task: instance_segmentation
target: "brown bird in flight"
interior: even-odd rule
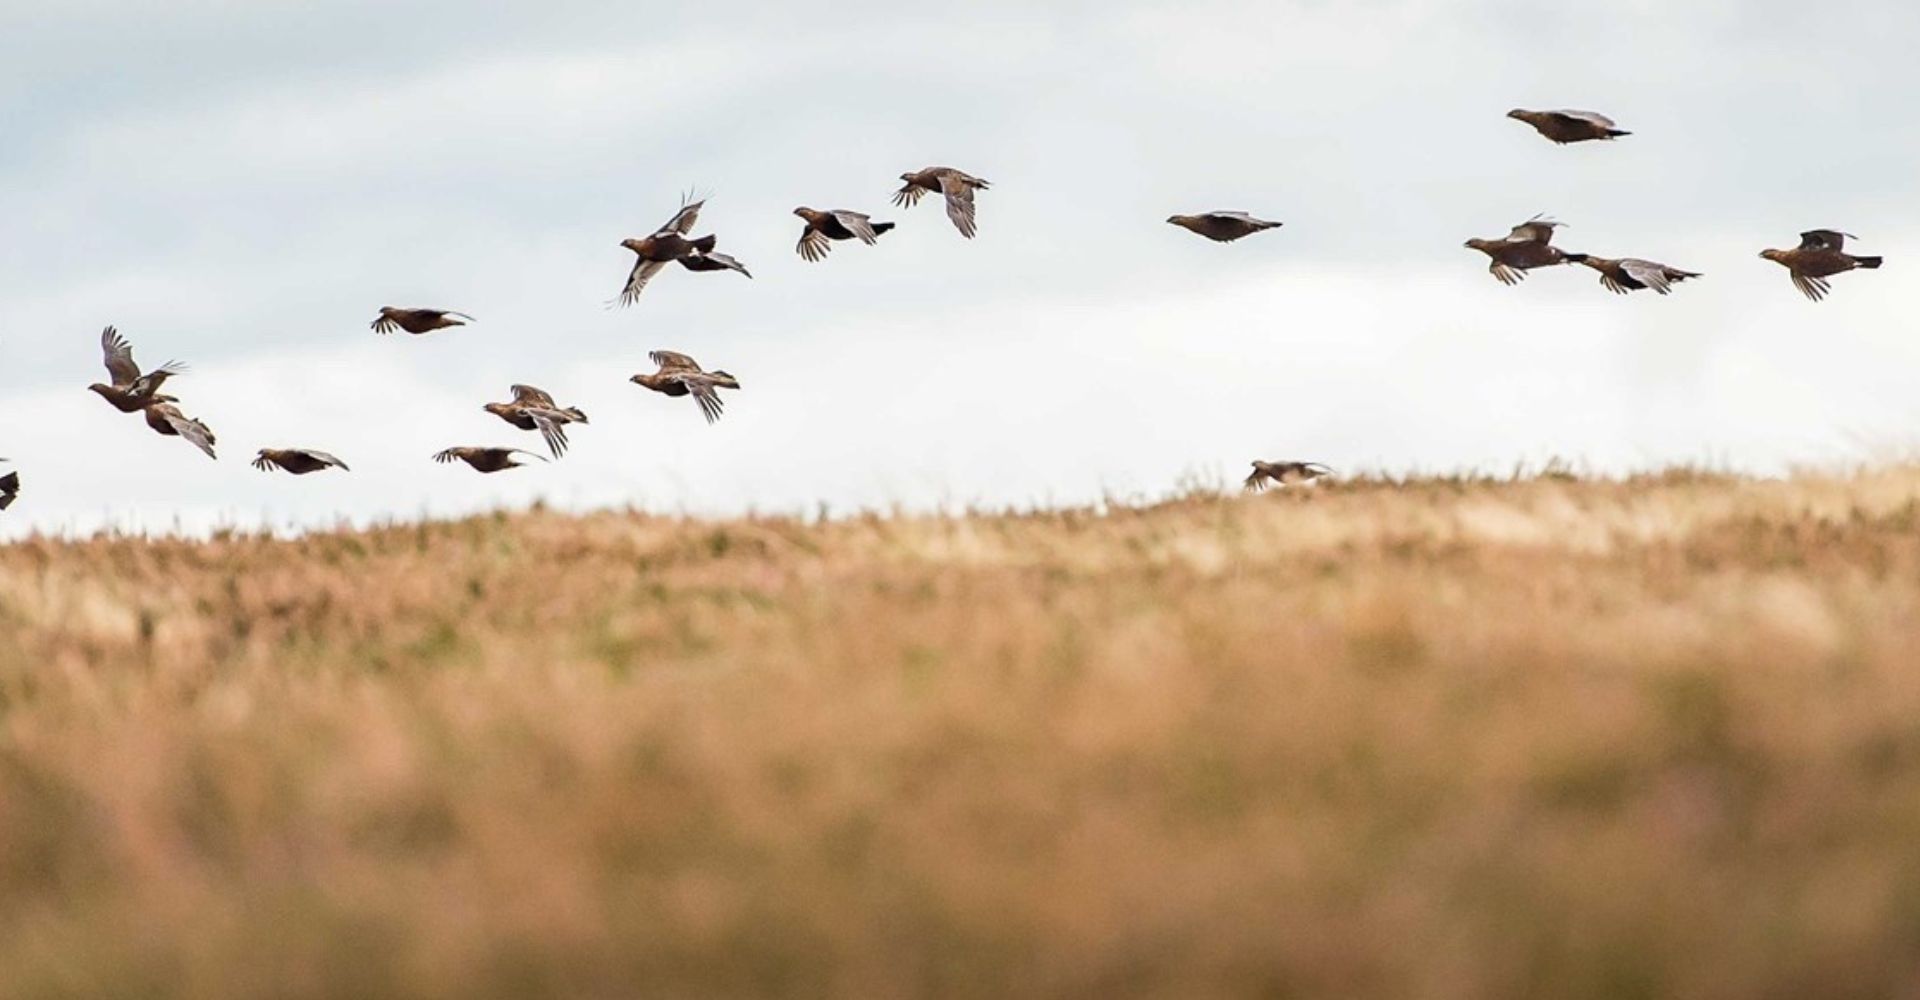
[[[1515,285],[1524,279],[1526,270],[1566,263],[1569,257],[1550,244],[1554,229],[1564,224],[1538,215],[1514,227],[1506,238],[1494,240],[1474,238],[1466,241],[1464,246],[1487,254],[1491,259],[1488,271],[1504,285]]]
[[[1633,133],[1616,128],[1616,123],[1604,115],[1589,111],[1565,110],[1533,111],[1516,109],[1508,112],[1507,117],[1527,123],[1543,136],[1558,144],[1565,144],[1594,140],[1610,140]]]
[[[659,350],[650,352],[649,357],[658,367],[658,372],[637,374],[630,378],[631,382],[672,397],[693,395],[708,423],[713,423],[721,415],[723,404],[717,392],[718,388],[739,389],[741,384],[731,375],[723,370],[705,371],[689,356],[674,351]]]
[[[528,463],[514,462],[514,455],[525,455],[546,462],[546,458],[535,453],[515,448],[487,447],[452,447],[435,454],[432,459],[438,463],[462,461],[481,473],[492,473],[519,467]]]
[[[905,184],[894,195],[892,201],[897,207],[912,208],[926,193],[943,194],[949,219],[963,236],[970,239],[976,236],[974,191],[990,189],[989,182],[949,167],[928,167],[919,171],[900,174],[900,178]]]
[[[1166,221],[1170,223],[1217,242],[1231,242],[1255,233],[1282,226],[1282,222],[1262,220],[1240,211],[1215,211],[1194,215],[1172,215]]]
[[[157,392],[161,385],[170,377],[185,371],[187,367],[175,361],[169,361],[153,371],[143,374],[134,360],[130,345],[112,325],[102,330],[101,341],[105,364],[111,378],[111,384],[96,383],[89,386],[90,390],[100,395],[121,412],[138,412],[158,402],[172,402],[175,398]]]
[[[1687,271],[1657,262],[1632,258],[1610,259],[1579,253],[1565,253],[1568,262],[1580,263],[1600,273],[1600,285],[1618,294],[1627,294],[1632,291],[1650,288],[1660,295],[1669,295],[1672,285],[1688,279],[1700,277],[1700,273]]]
[[[793,212],[807,222],[796,248],[801,257],[810,262],[824,260],[831,248],[831,241],[857,239],[868,245],[876,243],[878,236],[894,228],[895,224],[890,222],[873,222],[866,214],[845,210],[820,211],[805,207],[798,207]]]
[[[579,408],[559,406],[551,395],[540,389],[528,385],[516,384],[510,387],[513,398],[512,402],[484,404],[484,409],[522,430],[538,430],[546,442],[553,457],[560,458],[569,446],[563,426],[570,423],[588,423],[587,416]]]
[[[346,471],[351,471],[345,462],[325,452],[305,448],[282,449],[262,448],[250,465],[262,471],[271,471],[276,467],[294,475],[303,475],[333,467]]]
[[[0,476],[0,511],[7,509],[17,498],[20,491],[20,477],[17,471]]]
[[[1324,476],[1333,474],[1333,470],[1322,464],[1314,462],[1292,461],[1271,462],[1256,460],[1251,463],[1252,471],[1244,481],[1244,489],[1258,493],[1270,485],[1285,485],[1298,482],[1308,482]]]
[[[383,306],[370,328],[383,335],[402,330],[410,334],[418,335],[445,328],[465,325],[476,320],[463,313],[444,310],[428,309],[418,309]]]
[[[746,268],[730,256],[714,253],[718,238],[712,234],[689,240],[688,235],[696,224],[705,200],[689,201],[683,200],[682,206],[670,220],[646,238],[623,240],[620,245],[636,254],[636,260],[625,286],[613,305],[630,306],[635,302],[650,280],[671,262],[678,261],[690,271],[733,270],[752,278]]]
[[[1819,229],[1801,233],[1801,244],[1791,250],[1766,249],[1759,256],[1789,268],[1794,286],[1815,303],[1823,300],[1830,291],[1828,277],[1855,269],[1878,269],[1884,261],[1881,256],[1856,256],[1844,252],[1845,240],[1856,237],[1834,230]]]
[[[144,414],[148,426],[161,435],[182,437],[200,449],[210,458],[218,460],[214,448],[216,441],[214,433],[201,421],[184,415],[171,401],[156,401],[145,407]]]

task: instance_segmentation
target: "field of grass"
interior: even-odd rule
[[[537,512],[296,538],[30,540],[0,547],[0,997],[808,997],[1873,998],[1920,996],[1920,467],[1772,482],[1682,472],[1627,481],[1356,481],[1249,496],[1196,495],[1152,506],[1010,515],[711,521]]]

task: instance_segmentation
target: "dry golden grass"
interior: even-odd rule
[[[1870,998],[1920,993],[1920,468],[1770,482],[1681,473],[1632,481],[1338,483],[1253,497],[1191,497],[1147,508],[999,516],[704,522],[639,516],[524,514],[296,539],[29,541],[0,548],[0,997],[1505,997]]]

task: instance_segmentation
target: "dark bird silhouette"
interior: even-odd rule
[[[878,236],[894,228],[894,222],[874,222],[865,214],[844,210],[820,211],[805,207],[794,209],[794,214],[804,219],[806,224],[796,249],[802,258],[811,262],[824,260],[831,248],[831,242],[855,239],[870,245],[876,243]]]
[[[1565,144],[1595,140],[1612,140],[1632,133],[1617,128],[1615,122],[1604,115],[1589,111],[1565,110],[1533,111],[1516,109],[1508,112],[1507,116],[1528,124],[1543,136],[1558,144]]]
[[[689,356],[672,351],[659,350],[650,352],[649,357],[658,367],[658,372],[633,375],[629,380],[651,390],[675,397],[693,395],[708,423],[716,422],[724,406],[718,394],[718,388],[739,389],[741,384],[730,374],[721,370],[705,371]]]
[[[144,408],[145,419],[149,427],[161,435],[182,437],[200,449],[210,458],[218,460],[214,448],[216,441],[214,433],[202,421],[185,416],[171,401],[155,401]]]
[[[704,202],[700,201],[685,201],[675,215],[652,234],[644,238],[623,240],[620,245],[637,255],[625,286],[614,304],[631,306],[653,277],[669,263],[678,261],[691,271],[733,270],[752,278],[746,268],[729,256],[714,253],[718,238],[713,234],[689,240],[688,235],[696,224]]]
[[[111,379],[111,384],[95,383],[89,386],[90,390],[100,395],[121,412],[131,413],[143,410],[157,402],[177,401],[173,397],[158,393],[160,386],[170,377],[186,371],[184,364],[170,360],[154,371],[143,374],[133,358],[131,346],[111,325],[102,330],[101,341],[105,364]]]
[[[484,404],[484,409],[522,430],[538,430],[554,458],[562,457],[568,446],[564,426],[570,423],[588,424],[587,416],[578,407],[560,407],[549,393],[531,386],[516,384],[510,387],[513,398],[512,402]]]
[[[20,490],[20,476],[16,470],[0,477],[0,511],[6,510],[18,497]]]
[[[893,196],[893,205],[910,209],[927,193],[943,194],[947,216],[962,236],[971,239],[976,235],[974,195],[976,191],[989,189],[989,182],[949,167],[928,167],[916,172],[902,173],[899,178],[905,183]]]
[[[1240,211],[1214,211],[1195,215],[1175,215],[1168,217],[1167,222],[1217,242],[1231,242],[1255,233],[1282,226],[1282,222],[1262,220]]]
[[[1244,481],[1244,488],[1257,493],[1272,485],[1285,485],[1298,482],[1308,482],[1321,477],[1333,474],[1333,470],[1320,463],[1297,461],[1282,461],[1272,462],[1256,460],[1251,463],[1252,471]]]
[[[1856,269],[1878,269],[1884,261],[1881,256],[1857,256],[1844,252],[1845,240],[1856,237],[1834,230],[1820,229],[1802,233],[1800,245],[1788,250],[1768,249],[1761,252],[1760,257],[1777,262],[1789,269],[1794,286],[1812,301],[1819,302],[1830,292],[1828,277]]]
[[[1627,294],[1632,291],[1650,288],[1660,295],[1669,295],[1672,285],[1688,279],[1701,277],[1700,273],[1687,271],[1657,262],[1633,258],[1609,259],[1581,253],[1565,253],[1568,262],[1580,263],[1600,273],[1600,285],[1618,294]]]
[[[1467,240],[1463,246],[1484,252],[1491,260],[1488,271],[1499,281],[1511,287],[1524,279],[1526,270],[1566,263],[1568,256],[1550,244],[1554,229],[1564,224],[1541,216],[1536,217],[1513,227],[1507,238],[1492,240],[1476,238]]]
[[[262,448],[250,465],[262,471],[271,471],[276,467],[294,475],[303,475],[333,467],[346,471],[351,471],[345,462],[325,452],[305,448],[282,449]]]
[[[418,335],[445,328],[465,325],[476,320],[463,313],[433,309],[418,309],[383,306],[370,328],[383,335],[402,330],[410,334]]]
[[[515,448],[487,447],[452,447],[435,454],[432,459],[438,463],[462,461],[481,473],[493,473],[528,464],[514,461],[515,455],[524,455],[545,462],[546,458],[535,453]]]

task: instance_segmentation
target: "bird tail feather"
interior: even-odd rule
[[[1883,257],[1879,256],[1864,256],[1855,258],[1857,264],[1860,268],[1869,269],[1877,269],[1883,264]]]

